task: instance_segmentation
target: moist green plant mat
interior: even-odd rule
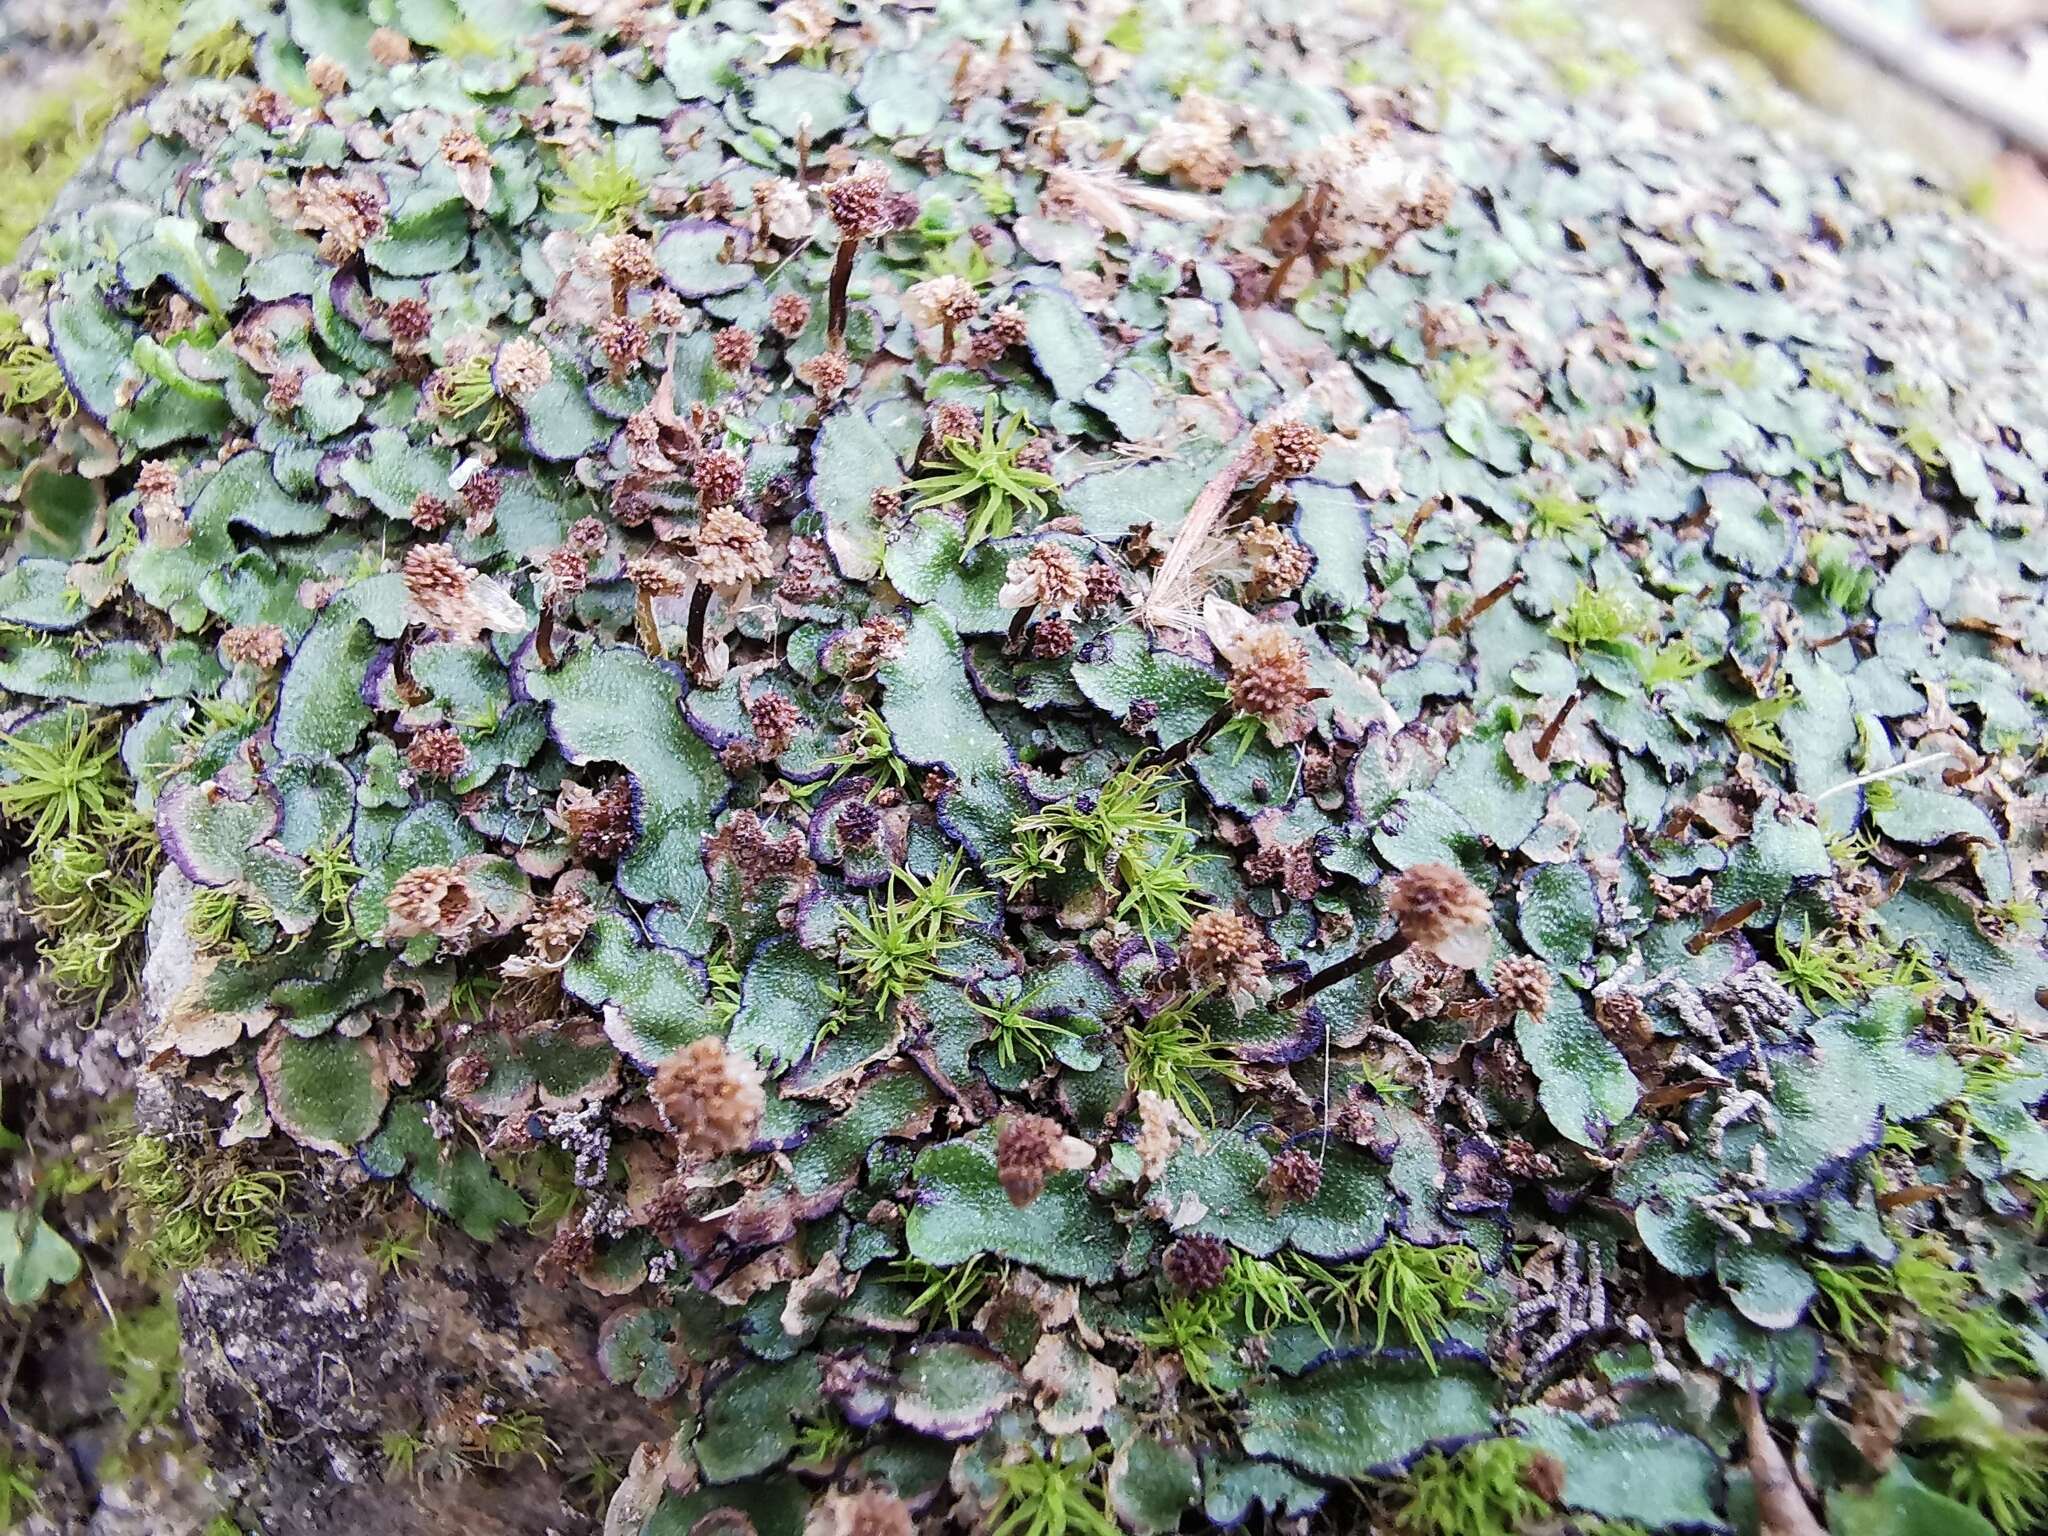
[[[216,1139],[283,1142],[398,1185],[467,1240],[531,1243],[540,1275],[605,1316],[588,1347],[609,1390],[667,1405],[675,1437],[634,1464],[613,1519],[647,1536],[1154,1533],[1219,1526],[1438,1533],[1744,1531],[2018,1536],[2048,1518],[2043,851],[2048,292],[1930,186],[1713,74],[1680,73],[1620,21],[1566,4],[645,4],[563,0],[191,0],[162,73],[19,253],[0,324],[0,810],[21,845],[54,979],[105,1002],[141,980],[155,1068],[205,1093]],[[40,1204],[0,1219],[9,1300],[71,1281],[77,1259]],[[394,1478],[428,1464],[434,1422],[383,1437]]]

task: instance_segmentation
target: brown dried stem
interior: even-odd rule
[[[686,624],[686,658],[693,669],[702,663],[705,653],[705,633],[711,590],[710,584],[700,580],[693,589]]]
[[[1557,738],[1568,719],[1582,701],[1584,689],[1578,688],[1555,713],[1535,742],[1534,749],[1535,756],[1541,761],[1547,762],[1554,748]]]
[[[828,288],[828,351],[841,351],[847,321],[848,291],[859,240],[845,237],[838,246]]]
[[[1399,932],[1388,938],[1327,967],[1298,983],[1279,998],[1275,1008],[1287,1010],[1297,1007],[1322,991],[1371,970],[1411,948],[1412,940]]]
[[[1523,573],[1517,572],[1484,593],[1468,609],[1452,618],[1446,625],[1446,634],[1453,638],[1460,636],[1482,615],[1517,587],[1524,579]]]

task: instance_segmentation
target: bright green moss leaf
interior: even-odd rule
[[[902,484],[905,477],[893,449],[865,413],[858,409],[843,406],[828,416],[820,430],[813,450],[810,498],[823,516],[827,544],[841,572],[851,580],[868,580],[880,571],[886,541],[870,506],[874,492]]]
[[[344,482],[388,517],[407,520],[416,499],[423,493],[450,498],[449,476],[455,467],[455,456],[444,447],[411,443],[403,432],[381,428],[358,440],[356,449],[338,470]]]
[[[129,374],[134,332],[94,293],[59,298],[50,307],[48,315],[52,350],[74,395],[92,415],[104,422],[117,411],[121,383]]]
[[[682,1382],[672,1343],[677,1318],[669,1308],[627,1306],[607,1317],[599,1336],[597,1358],[600,1370],[609,1382],[631,1386],[636,1395],[653,1402],[672,1397]]]
[[[1514,767],[1501,743],[1505,730],[1504,721],[1472,733],[1461,741],[1433,786],[1432,793],[1462,812],[1471,825],[1503,851],[1519,848],[1541,821],[1548,794],[1547,786],[1529,781]]]
[[[1918,938],[1939,967],[1963,978],[2014,1019],[2035,1026],[2048,1025],[2048,1002],[2042,991],[2048,987],[2048,959],[2038,942],[2017,938],[1998,945],[1983,936],[1972,917],[1972,905],[1952,889],[1910,881],[1876,913],[1886,932],[1897,939]]]
[[[1066,511],[1081,518],[1087,533],[1099,538],[1120,538],[1140,523],[1148,524],[1166,536],[1183,521],[1206,480],[1201,468],[1172,461],[1120,466],[1083,475],[1064,491],[1061,501]]]
[[[1978,1512],[1939,1493],[1918,1480],[1904,1462],[1898,1462],[1869,1490],[1833,1489],[1826,1500],[1830,1529],[1865,1536],[2000,1536],[1993,1526]]]
[[[1302,1479],[1274,1462],[1211,1462],[1203,1466],[1204,1514],[1219,1526],[1241,1526],[1256,1507],[1274,1516],[1305,1515],[1321,1507],[1327,1497],[1326,1489]]]
[[[1561,986],[1553,986],[1549,1007],[1541,1018],[1522,1012],[1515,1021],[1515,1038],[1539,1083],[1539,1096],[1546,1115],[1561,1134],[1583,1146],[1594,1147],[1603,1144],[1610,1129],[1635,1110],[1641,1086],[1622,1055],[1588,1015],[1577,997]]]
[[[352,752],[373,715],[361,696],[364,681],[388,622],[392,585],[379,578],[347,588],[330,601],[294,652],[280,694],[274,734],[280,750],[293,754],[342,756]]]
[[[886,545],[885,567],[889,580],[911,601],[935,605],[961,636],[1005,632],[1016,613],[997,602],[1008,562],[1023,552],[1024,541],[985,541],[970,551],[964,551],[965,530],[958,519],[937,510],[920,513]]]
[[[1812,823],[1793,820],[1781,813],[1757,815],[1748,838],[1741,840],[1732,852],[1726,872],[1715,879],[1716,900],[1725,907],[1735,907],[1755,898],[1764,905],[1750,922],[1757,926],[1774,921],[1783,902],[1795,887],[1812,884],[1828,875],[1833,867],[1821,829]]]
[[[69,560],[85,554],[104,510],[103,486],[84,476],[35,465],[20,482],[20,546],[26,555]]]
[[[1769,504],[1762,490],[1753,482],[1735,476],[1715,476],[1707,483],[1708,525],[1711,530],[1711,547],[1715,556],[1752,577],[1776,575],[1791,557],[1797,538],[1797,526]]]
[[[1787,1393],[1805,1389],[1821,1369],[1821,1338],[1811,1326],[1772,1331],[1748,1322],[1731,1307],[1697,1301],[1687,1310],[1685,1322],[1686,1341],[1700,1362],[1739,1386],[1765,1392],[1778,1388]]]
[[[1342,613],[1369,607],[1371,593],[1367,574],[1371,532],[1367,505],[1353,490],[1305,480],[1293,488],[1297,509],[1295,534],[1317,559],[1303,590],[1310,601],[1319,601]]]
[[[1170,746],[1195,734],[1218,708],[1223,685],[1216,673],[1193,660],[1153,648],[1136,626],[1114,630],[1099,643],[1094,656],[1073,666],[1073,679],[1090,702],[1113,717],[1123,718],[1138,699],[1148,700],[1159,708],[1154,728],[1161,745]]]
[[[1557,968],[1583,965],[1593,955],[1600,917],[1591,873],[1582,865],[1572,862],[1540,864],[1525,874],[1520,882],[1518,908],[1522,937],[1535,954]]]
[[[1831,1016],[1812,1027],[1813,1048],[1774,1059],[1778,1134],[1764,1137],[1766,1188],[1794,1192],[1807,1188],[1821,1173],[1875,1144],[1884,1122],[1903,1123],[1925,1116],[1962,1089],[1961,1067],[1919,1032],[1910,998],[1896,990],[1880,993],[1858,1014]]]
[[[1035,364],[1062,400],[1081,400],[1109,371],[1110,353],[1091,320],[1067,294],[1053,287],[1033,286],[1025,289],[1017,301],[1026,319],[1027,345]]]
[[[223,672],[209,649],[181,639],[159,647],[119,639],[83,651],[34,641],[0,640],[0,690],[41,698],[66,699],[109,708],[130,706],[157,700],[209,693],[217,686]]]
[[[569,462],[608,439],[614,428],[591,406],[587,382],[568,353],[558,348],[550,348],[554,368],[548,381],[521,404],[525,445],[539,460]]]
[[[1709,1273],[1718,1247],[1720,1232],[1694,1207],[1694,1197],[1715,1192],[1720,1182],[1713,1165],[1702,1155],[1661,1142],[1652,1144],[1631,1163],[1615,1186],[1618,1198],[1634,1205],[1637,1230],[1649,1252],[1662,1267],[1679,1276],[1696,1277]]]
[[[1201,1496],[1201,1480],[1194,1455],[1186,1446],[1140,1432],[1120,1446],[1111,1463],[1108,1484],[1111,1506],[1125,1527],[1141,1536],[1159,1536],[1178,1529],[1185,1511]]]
[[[829,960],[802,948],[793,938],[777,937],[756,948],[743,983],[741,1006],[728,1035],[729,1046],[754,1053],[774,1070],[787,1069],[812,1047],[820,1029],[835,1010],[836,969]]]
[[[726,1519],[722,1512],[731,1511],[746,1519],[757,1536],[800,1536],[812,1500],[804,1484],[789,1476],[698,1489],[686,1496],[665,1493],[641,1536],[691,1536],[707,1518]]]
[[[1759,1327],[1770,1330],[1790,1329],[1804,1314],[1814,1299],[1816,1287],[1810,1271],[1780,1243],[1759,1235],[1748,1244],[1724,1242],[1715,1269],[1724,1290],[1742,1316]]]
[[[451,180],[423,175],[400,184],[383,234],[365,248],[365,259],[379,271],[394,277],[423,277],[450,271],[462,262],[470,244],[470,210]]]
[[[12,1308],[30,1308],[40,1303],[52,1288],[67,1285],[82,1272],[82,1260],[76,1249],[32,1207],[13,1210],[0,1210],[0,1293]]]
[[[617,1049],[645,1068],[652,1068],[693,1040],[715,1031],[702,966],[688,956],[645,941],[626,918],[608,914],[596,923],[563,973],[563,985],[574,996],[604,1011],[606,1033]]]
[[[943,1339],[911,1345],[897,1361],[897,1396],[892,1410],[897,1421],[914,1431],[952,1442],[972,1439],[988,1428],[1005,1407],[1022,1397],[1025,1388],[1014,1367],[987,1347],[962,1339]]]

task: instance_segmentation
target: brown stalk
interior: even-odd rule
[[[1270,472],[1254,485],[1252,489],[1238,500],[1225,519],[1226,525],[1242,521],[1255,514],[1270,496],[1282,478],[1276,470]]]
[[[553,644],[555,625],[555,617],[552,604],[543,604],[541,610],[535,636],[535,652],[544,671],[552,671],[558,662]]]
[[[636,631],[644,650],[652,657],[660,658],[665,655],[659,636],[653,608],[653,596],[647,588],[639,586],[636,590],[636,604],[635,615]]]
[[[1711,919],[1685,944],[1688,954],[1700,955],[1717,939],[1738,928],[1763,908],[1763,901],[1758,898],[1753,898]]]
[[[686,657],[693,668],[701,664],[705,653],[704,638],[711,591],[710,583],[700,580],[693,589],[686,623]]]
[[[1814,1517],[1766,1420],[1756,1391],[1752,1386],[1735,1403],[1744,1430],[1761,1536],[1827,1536],[1827,1532]]]
[[[413,640],[409,631],[399,639],[393,654],[393,688],[406,708],[414,708],[425,703],[429,696],[428,691],[413,678],[410,663]]]
[[[859,240],[846,237],[838,246],[828,288],[828,351],[841,351],[847,319],[848,291]]]
[[[1460,636],[1481,616],[1517,587],[1524,579],[1523,573],[1516,572],[1483,594],[1464,612],[1452,618],[1446,626],[1446,634],[1453,638]]]
[[[1582,700],[1584,691],[1581,687],[1573,693],[1547,724],[1534,745],[1535,756],[1541,761],[1548,761],[1563,726]]]
[[[1213,713],[1198,731],[1166,750],[1161,759],[1161,767],[1172,768],[1185,763],[1223,728],[1230,720],[1236,711],[1227,703]]]
[[[1396,934],[1327,967],[1298,983],[1277,1000],[1276,1009],[1287,1010],[1298,1006],[1318,993],[1369,970],[1397,956],[1410,947],[1412,941],[1402,934]]]

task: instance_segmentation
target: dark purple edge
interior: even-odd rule
[[[896,1393],[888,1411],[897,1422],[916,1433],[925,1434],[948,1443],[959,1443],[974,1439],[986,1431],[1010,1404],[1025,1395],[1025,1385],[1015,1367],[981,1335],[968,1330],[946,1329],[923,1334],[896,1351],[891,1363],[899,1373]],[[951,1344],[965,1347],[1005,1367],[1015,1382],[1016,1392],[1009,1399],[984,1408],[972,1416],[945,1416],[935,1420],[917,1420],[904,1414],[905,1399],[900,1380],[903,1358],[933,1344]]]
[[[700,300],[727,294],[745,286],[757,276],[746,261],[753,244],[751,234],[742,227],[714,219],[686,218],[668,223],[656,239],[657,259],[660,247],[676,236],[716,231],[732,240],[732,256],[722,264],[740,273],[735,279],[718,286],[699,288],[679,284],[664,271],[663,276],[673,290],[686,299]]]
[[[166,787],[157,800],[155,818],[158,839],[167,854],[182,873],[196,885],[220,889],[240,877],[233,873],[219,880],[201,874],[201,867],[180,836],[174,823],[174,811],[191,796],[204,793],[202,784],[187,780]],[[250,847],[273,838],[281,826],[283,816],[281,799],[267,780],[257,779],[249,796],[235,797],[243,804],[260,795],[270,810],[269,828],[250,840]]]

